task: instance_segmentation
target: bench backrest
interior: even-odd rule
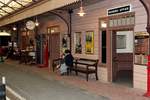
[[[53,60],[53,65],[52,63],[53,67],[56,63],[57,65],[63,63],[63,59],[62,58],[58,58]]]
[[[100,60],[96,59],[89,59],[85,58],[81,58],[77,60],[84,61],[89,61],[94,63],[94,65],[96,68],[97,70],[98,62]]]

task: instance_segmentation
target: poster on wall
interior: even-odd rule
[[[81,41],[82,35],[81,37],[82,33],[80,32],[76,32],[75,35],[74,39],[75,47],[75,53],[81,54],[82,52],[82,46]]]
[[[62,39],[62,47],[63,53],[68,47],[68,43],[67,34],[63,34]]]
[[[94,52],[94,32],[92,31],[87,31],[86,34],[86,39],[84,40],[86,40],[85,53],[88,54],[93,54]]]

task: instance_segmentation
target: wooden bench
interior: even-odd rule
[[[98,60],[89,59],[81,58],[80,59],[76,59],[74,62],[74,65],[71,69],[71,71],[75,71],[77,76],[78,74],[78,72],[83,73],[87,74],[86,75],[86,80],[88,81],[89,74],[93,74],[94,73],[97,81],[98,79],[98,72],[97,71],[98,67],[97,69],[98,64]]]

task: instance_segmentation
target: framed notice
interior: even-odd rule
[[[82,52],[82,45],[81,41],[82,37],[82,33],[80,32],[76,32],[75,35],[74,39],[75,49],[75,53],[81,54]]]
[[[86,38],[85,39],[86,43],[85,46],[86,44],[85,49],[85,53],[88,54],[93,54],[94,52],[94,32],[92,31],[87,31],[86,34]]]

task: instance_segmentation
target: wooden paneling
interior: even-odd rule
[[[118,62],[117,60],[118,64],[117,62],[118,67],[118,71],[123,70],[133,70],[133,54],[131,53],[117,53],[117,58]]]
[[[134,73],[133,78],[134,76],[133,80],[134,78],[134,88],[137,88],[146,90],[147,86],[147,66],[141,65],[134,65]]]
[[[150,15],[150,1],[148,0],[140,0],[141,2],[145,7],[147,11],[148,17],[149,15],[148,19],[148,23],[146,24],[148,24],[147,28],[148,26],[148,31],[150,34],[150,17],[149,19]]]
[[[80,31],[84,34],[82,35],[85,36],[85,32],[89,30],[93,30],[95,33],[94,37],[95,41],[94,40],[94,45],[96,49],[94,51],[94,55],[86,55],[84,50],[85,50],[84,37],[82,41],[83,49],[82,49],[83,54],[77,55],[75,53],[75,56],[89,57],[92,58],[100,58],[98,57],[102,55],[99,52],[98,54],[100,48],[98,47],[101,47],[97,44],[101,44],[96,40],[99,40],[101,35],[97,35],[99,34],[99,26],[98,19],[103,17],[107,17],[107,9],[115,7],[122,6],[130,4],[132,5],[132,12],[135,12],[135,25],[134,30],[135,32],[142,31],[146,31],[147,19],[146,21],[147,17],[146,12],[144,7],[139,0],[104,0],[104,1],[88,6],[84,7],[86,14],[84,17],[80,17],[75,13],[77,13],[79,9],[77,9],[74,11],[72,23],[73,28],[73,33],[76,32]],[[107,62],[106,66],[109,67],[111,66],[111,47],[111,41],[110,43],[111,37],[108,35],[111,33],[108,33],[107,40]],[[111,80],[111,75],[112,73],[110,69],[109,69],[107,74],[105,74],[104,75],[103,70],[99,70],[99,75],[100,79],[105,80],[105,79],[107,76],[110,82]],[[131,62],[132,64],[134,63],[132,62]],[[103,72],[100,72],[101,71]]]
[[[79,9],[77,9],[74,11],[72,21],[73,33],[80,31],[84,34],[82,35],[85,36],[85,32],[89,30],[93,30],[95,35],[94,36],[95,41],[94,44],[95,49],[94,51],[94,55],[90,55],[90,57],[95,58],[95,57],[98,58],[98,47],[99,49],[98,42],[99,38],[98,36],[99,32],[98,30],[99,26],[98,19],[102,17],[106,17],[107,15],[107,9],[111,8],[125,5],[130,4],[132,4],[132,12],[135,12],[135,23],[136,23],[134,31],[146,31],[146,27],[147,21],[142,19],[147,19],[145,8],[143,6],[140,2],[141,1],[135,0],[116,0],[105,0],[98,3],[84,7],[86,14],[84,17],[80,17],[77,15],[77,11],[78,13]],[[85,51],[84,40],[85,42],[84,38],[82,41],[83,49],[83,56],[85,57],[89,57],[89,55],[85,55],[84,53],[85,53],[84,49]]]

